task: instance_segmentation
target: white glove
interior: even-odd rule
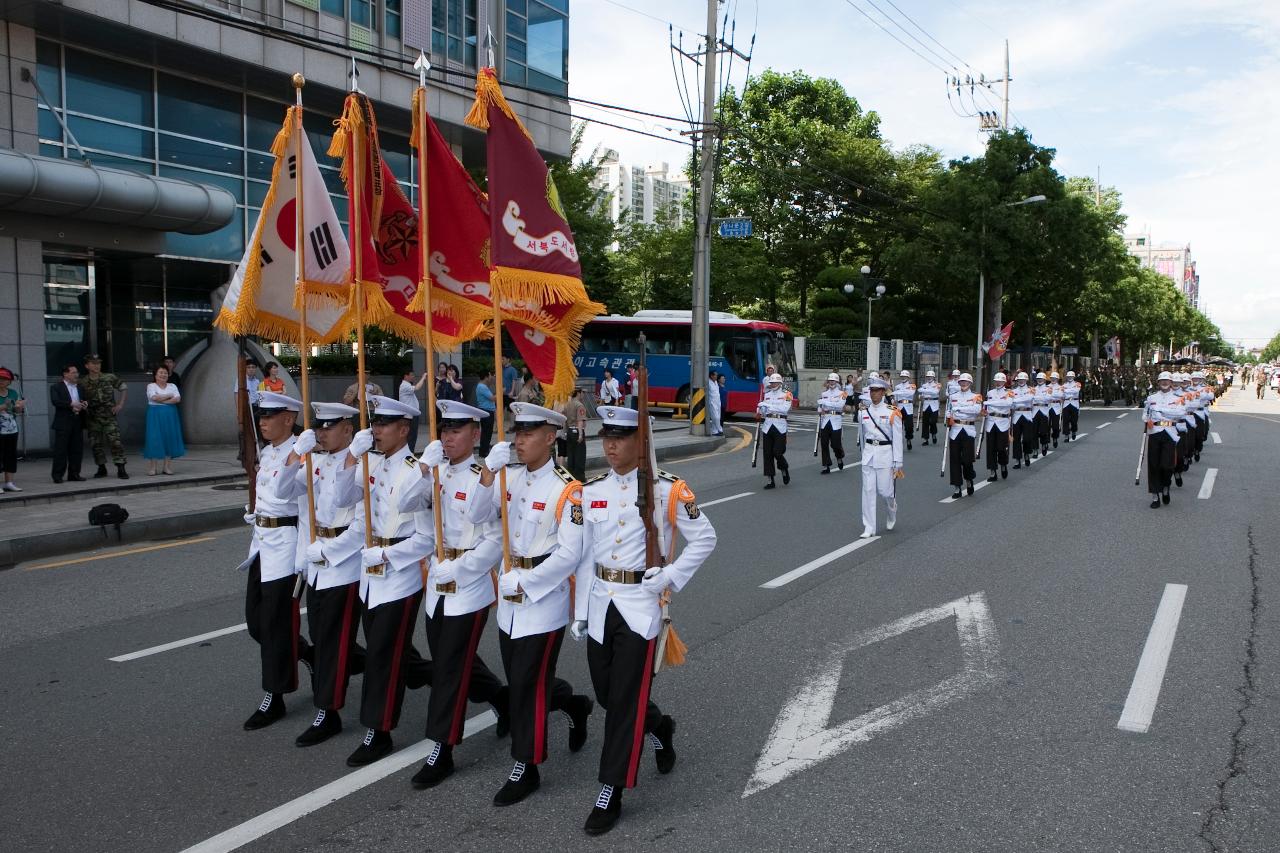
[[[437,563],[430,571],[430,576],[433,583],[444,584],[452,581],[456,581],[456,560],[447,559]]]
[[[308,545],[305,552],[306,559],[309,563],[318,564],[323,564],[327,562],[323,554],[322,549],[323,544],[320,540],[316,540]]]
[[[295,438],[292,447],[292,451],[296,456],[301,457],[311,452],[317,445],[316,435],[313,429],[306,429]]]
[[[588,633],[587,629],[588,625],[587,620],[573,620],[569,627],[569,632],[572,640],[579,641],[586,637]]]
[[[434,440],[427,445],[422,454],[421,461],[427,465],[433,468],[442,464],[445,460],[445,456],[443,446],[441,440]]]
[[[661,567],[651,567],[645,571],[644,577],[641,583],[642,589],[648,594],[658,595],[665,591],[670,585],[670,580],[665,570]]]
[[[365,567],[372,567],[382,565],[386,562],[384,555],[383,548],[379,547],[363,548],[361,552],[362,558],[362,565]]]
[[[246,524],[252,525],[256,525],[256,513],[247,512],[242,516]]]
[[[512,570],[501,574],[499,578],[499,594],[506,596],[512,596],[520,593],[521,570],[517,569]]]
[[[511,444],[508,442],[497,442],[491,449],[484,461],[485,467],[492,472],[497,472],[509,464],[511,456]]]
[[[371,429],[364,429],[355,433],[349,446],[348,451],[353,458],[358,459],[372,449],[374,442],[373,435]]]

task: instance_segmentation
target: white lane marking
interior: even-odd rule
[[[1111,422],[1107,422],[1100,424],[1095,428],[1101,430],[1102,429],[1107,427],[1111,425]]]
[[[1000,676],[998,636],[983,591],[973,595],[919,612],[857,634],[837,648],[788,701],[779,714],[742,797],[759,792],[875,736],[970,695]],[[838,725],[827,727],[838,693],[844,661],[852,651],[947,619],[955,615],[964,669],[931,686],[922,688]]]
[[[699,508],[705,508],[753,495],[756,492],[744,492],[706,502],[699,503]]]
[[[1164,591],[1140,658],[1117,728],[1128,732],[1144,733],[1149,730],[1176,633],[1181,611],[1188,587],[1182,584],[1166,584]]]
[[[195,644],[211,639],[239,632],[247,629],[247,623],[240,624],[171,642],[147,648],[137,651],[109,658],[110,662],[126,662]],[[301,607],[298,612],[304,615],[307,611],[307,607]]]
[[[1213,431],[1215,432],[1211,432],[1211,437],[1214,444],[1221,444],[1222,442],[1219,432]]]
[[[1203,482],[1198,494],[1198,498],[1207,500],[1211,497],[1218,472],[1218,468],[1209,468],[1206,472]]]
[[[939,501],[939,503],[948,504],[963,500],[967,495],[962,494],[962,497],[958,499],[950,496]],[[975,492],[991,484],[988,480],[983,480],[976,483],[974,487]]]
[[[863,464],[861,460],[851,463],[845,465],[845,469],[849,469],[858,467]],[[836,468],[832,473],[840,473],[843,469]]]
[[[1125,412],[1118,415],[1117,416],[1117,420],[1122,418],[1127,417],[1130,412]]]
[[[1082,440],[1087,437],[1090,433],[1081,433],[1073,436],[1072,443],[1077,441]]]
[[[760,585],[764,589],[773,589],[781,587],[842,557],[876,541],[881,537],[877,535],[864,539],[859,539]]]
[[[347,774],[321,787],[186,849],[183,853],[228,853],[252,842],[300,818],[362,789],[418,761],[424,761],[434,747],[434,741],[423,740],[367,766]],[[490,710],[467,719],[464,728],[464,739],[496,724],[496,715]]]

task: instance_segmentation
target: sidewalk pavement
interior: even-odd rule
[[[21,462],[15,480],[24,491],[0,493],[0,569],[22,562],[118,544],[181,536],[241,524],[247,497],[247,480],[234,446],[189,446],[187,456],[173,461],[174,475],[147,476],[143,460],[136,453],[130,454],[129,480],[118,480],[111,465],[112,476],[75,483],[53,484],[46,459],[37,459]],[[725,443],[727,437],[690,437],[687,421],[656,420],[654,442],[658,462],[712,452]],[[129,519],[117,530],[88,525],[88,511],[100,503],[118,503],[129,512]],[[595,436],[601,421],[588,421],[587,470],[605,468],[600,439]],[[94,471],[91,458],[85,470]]]

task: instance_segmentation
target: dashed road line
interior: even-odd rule
[[[1198,494],[1198,498],[1204,500],[1211,498],[1216,480],[1218,468],[1209,468],[1206,472],[1203,482]]]
[[[247,622],[179,640],[147,648],[137,651],[109,658],[110,662],[126,662],[195,644],[211,639],[236,633],[247,629]],[[300,614],[305,614],[307,610],[306,606],[299,609]]]
[[[699,503],[699,508],[705,508],[729,502],[735,500],[753,495],[756,492],[745,492],[705,502]]]
[[[939,503],[948,504],[964,500],[969,495],[962,494],[962,498],[956,498],[949,496],[946,498],[939,500]],[[982,480],[974,484],[975,492],[991,484],[989,480]]]
[[[1107,427],[1111,425],[1111,422],[1106,422],[1097,426],[1096,429],[1102,429]]]
[[[878,540],[881,536],[873,536],[865,539],[860,539],[822,556],[760,585],[761,589],[777,589],[834,561]]]
[[[1182,607],[1188,588],[1182,584],[1166,584],[1164,591],[1140,658],[1136,672],[1117,727],[1122,730],[1137,733],[1146,733],[1150,727],[1176,633]]]
[[[1221,444],[1222,440],[1218,432],[1214,431],[1215,432],[1211,432],[1211,437],[1214,444]]]
[[[1127,417],[1130,412],[1125,412],[1118,415],[1117,416],[1117,420],[1123,418]]]

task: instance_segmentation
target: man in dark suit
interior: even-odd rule
[[[66,365],[62,370],[62,380],[50,386],[51,400],[54,410],[53,426],[54,434],[52,477],[54,483],[62,483],[64,472],[68,481],[84,481],[80,474],[83,446],[83,412],[88,404],[80,398],[78,386],[78,368],[74,365]]]

